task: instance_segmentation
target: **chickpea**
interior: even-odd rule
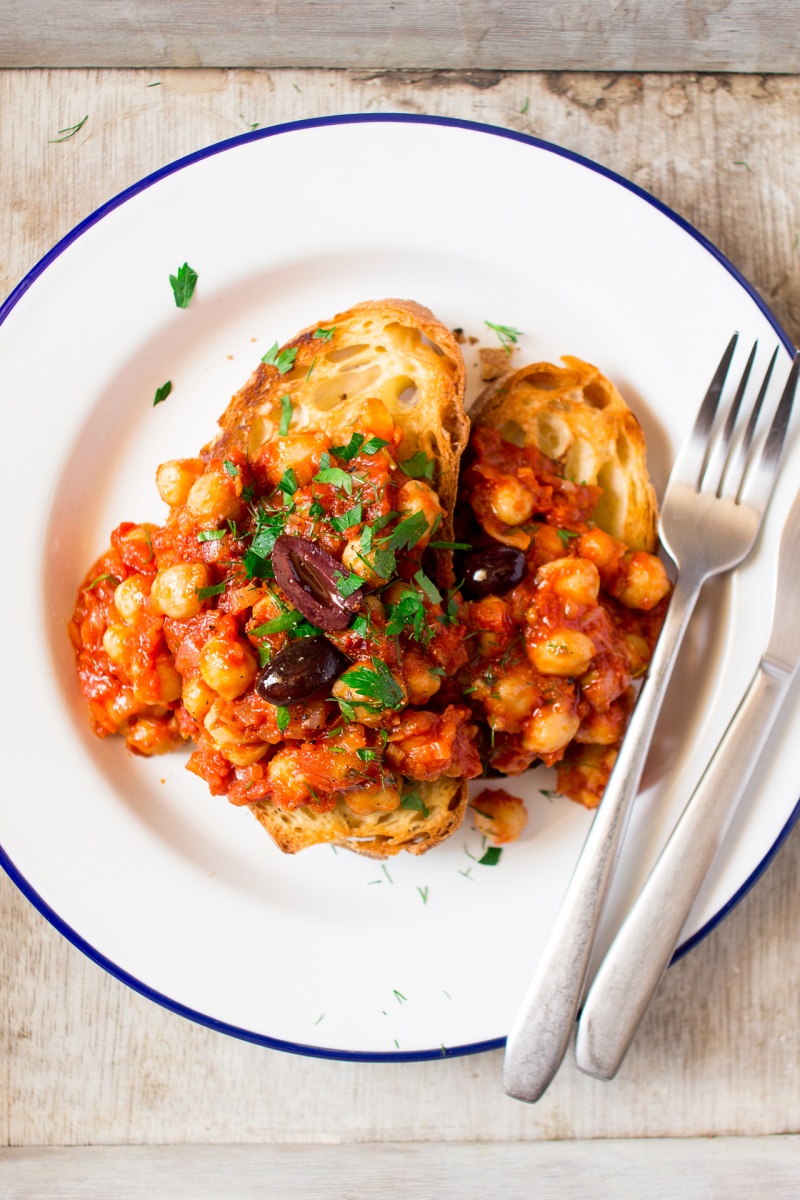
[[[205,605],[198,595],[199,589],[206,587],[212,582],[211,571],[205,563],[179,563],[158,572],[152,585],[151,600],[156,610],[174,619],[186,619],[196,616]]]
[[[111,662],[117,665],[122,664],[127,656],[131,633],[125,626],[111,625],[105,631],[102,641],[103,647]]]
[[[320,467],[320,460],[322,453],[330,449],[330,441],[326,434],[316,432],[295,433],[267,443],[259,451],[257,457],[257,470],[269,486],[276,487],[287,470],[292,467],[300,487],[308,486]]]
[[[580,720],[568,705],[557,703],[539,708],[525,724],[522,740],[525,749],[543,757],[553,754],[562,749],[573,739],[580,725]]]
[[[478,648],[481,657],[490,658],[499,656],[510,644],[514,629],[513,621],[508,604],[498,596],[489,596],[469,603],[469,624],[473,630],[478,631]]]
[[[470,805],[474,824],[477,831],[490,839],[495,844],[505,844],[516,840],[522,832],[527,822],[527,811],[523,801],[501,789],[492,790],[486,789]]]
[[[498,520],[504,524],[514,526],[522,524],[532,516],[534,508],[534,496],[515,476],[504,476],[492,482],[489,493],[489,501],[492,511]]]
[[[565,602],[566,616],[574,616],[583,607],[590,606],[596,603],[600,587],[600,575],[596,565],[587,559],[575,557],[564,557],[542,564],[537,573],[537,584],[550,586],[554,593]]]
[[[148,602],[152,582],[151,578],[142,574],[133,574],[119,584],[114,593],[114,604],[119,614],[128,625],[135,625],[144,621],[147,616]]]
[[[242,731],[234,727],[226,717],[223,705],[220,700],[215,700],[209,709],[203,721],[205,728],[219,749],[227,749],[232,747],[247,745],[248,738]]]
[[[140,717],[131,723],[126,735],[126,745],[130,750],[146,756],[159,755],[170,751],[181,744],[182,740],[173,718]]]
[[[599,528],[594,528],[580,534],[578,540],[578,549],[580,556],[593,562],[604,580],[616,571],[620,560],[625,551],[625,544]]]
[[[344,700],[354,705],[355,717],[356,722],[368,726],[379,726],[383,724],[384,713],[382,709],[375,711],[375,705],[373,700],[365,696],[349,684],[348,679],[354,669],[358,667],[374,672],[374,667],[370,661],[355,663],[342,674],[331,689],[332,696],[338,700]],[[392,673],[400,692],[397,708],[404,707],[407,703],[406,688],[396,674]]]
[[[587,635],[578,630],[564,628],[551,631],[542,641],[527,640],[527,650],[528,656],[535,669],[544,675],[567,676],[582,675],[588,668],[595,655],[595,646]]]
[[[230,517],[237,517],[243,508],[237,490],[235,477],[228,477],[213,469],[209,469],[191,485],[186,502],[191,513],[197,518],[205,522],[215,523]]]
[[[490,683],[479,679],[475,686],[474,697],[483,702],[492,719],[491,724],[498,731],[516,732],[532,713],[540,701],[539,687],[529,664],[523,661],[513,664],[503,671],[502,675]]]
[[[364,552],[361,541],[361,535],[357,534],[354,538],[348,541],[342,554],[342,563],[345,568],[371,584],[379,584],[384,582],[384,577],[379,575],[374,568],[376,550],[374,549],[367,553]]]
[[[201,678],[186,679],[183,684],[182,697],[184,706],[194,719],[200,721],[206,716],[215,699],[215,694]]]
[[[383,788],[379,784],[363,789],[354,789],[343,794],[341,798],[354,814],[367,816],[376,813],[390,812],[400,807],[400,797],[398,789],[393,786]]]
[[[243,694],[254,682],[257,671],[257,660],[249,644],[241,639],[229,640],[213,637],[206,642],[201,651],[199,661],[200,672],[206,684],[225,700],[232,700]]]
[[[670,585],[664,566],[656,556],[642,551],[637,551],[625,555],[621,564],[620,571],[622,587],[614,587],[614,595],[628,607],[649,611],[670,591]]]
[[[310,791],[300,770],[300,766],[297,760],[297,750],[288,744],[280,749],[270,760],[266,768],[270,791],[276,802],[289,807],[304,803],[311,799]]]
[[[190,490],[197,478],[203,474],[205,464],[199,459],[187,459],[185,460],[170,460],[160,465],[157,470],[156,477],[157,488],[163,501],[171,507],[175,507],[186,504]]]
[[[418,650],[412,647],[405,651],[402,661],[403,673],[408,694],[408,704],[423,706],[438,691],[441,685],[441,677],[426,660],[424,655]]]
[[[399,489],[396,503],[397,509],[404,519],[418,512],[422,512],[429,528],[414,545],[420,549],[424,548],[430,539],[435,522],[444,516],[444,512],[434,491],[427,483],[415,479],[408,482]]]
[[[223,756],[235,766],[240,767],[250,766],[264,757],[268,748],[267,744],[260,742],[255,743],[248,743],[238,746],[228,745],[220,751]]]

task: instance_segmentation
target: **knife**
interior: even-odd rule
[[[669,963],[688,914],[717,853],[800,663],[800,620],[797,615],[800,592],[800,494],[793,505],[782,535],[778,554],[776,595],[768,646],[737,709],[647,881],[605,957],[586,998],[579,1021],[575,1050],[576,1064],[584,1072],[601,1079],[613,1079]]]

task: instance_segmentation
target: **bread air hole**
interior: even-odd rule
[[[598,381],[592,381],[583,389],[583,396],[586,403],[599,410],[606,408],[611,401],[611,396],[605,387]]]
[[[381,390],[381,398],[391,413],[406,413],[418,402],[419,394],[417,386],[413,379],[403,374],[389,379],[383,386]]]
[[[556,376],[550,372],[544,371],[538,371],[525,376],[525,382],[529,384],[537,390],[547,392],[559,389],[562,385],[561,380]]]
[[[313,375],[304,396],[306,406],[310,409],[324,412],[332,410],[346,397],[352,397],[370,390],[381,375],[381,369],[376,363],[344,372],[338,372],[332,377],[319,376],[315,383]]]
[[[345,346],[331,351],[325,355],[326,361],[335,363],[342,362],[369,349],[366,344],[359,344]]]

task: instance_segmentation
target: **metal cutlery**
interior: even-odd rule
[[[754,345],[724,418],[718,410],[738,338],[734,334],[715,373],[690,434],[679,453],[668,481],[659,524],[661,542],[679,572],[662,631],[616,762],[574,872],[556,922],[507,1041],[503,1079],[506,1093],[529,1103],[541,1097],[561,1063],[575,1023],[598,926],[613,876],[632,802],[637,790],[673,663],[702,586],[712,576],[728,571],[745,559],[755,541],[777,476],[797,382],[798,361],[796,357],[762,449],[755,444],[756,425],[766,396],[778,352],[776,348],[749,413],[743,404],[758,346]]]
[[[800,494],[794,503],[782,535],[778,560],[777,591],[768,646],[738,707],[646,883],[602,963],[586,999],[578,1026],[575,1061],[581,1070],[602,1079],[614,1078],[666,969],[693,904],[717,854],[800,663],[800,623],[797,619],[797,602],[800,591]]]

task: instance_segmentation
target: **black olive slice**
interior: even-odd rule
[[[275,540],[272,558],[272,563],[277,583],[297,610],[313,624],[326,631],[342,630],[348,626],[353,616],[363,605],[364,591],[362,586],[347,596],[342,595],[338,585],[342,578],[349,578],[349,573],[338,560],[318,545],[306,538],[283,534]]]
[[[257,677],[255,689],[262,698],[275,705],[287,705],[301,702],[323,688],[329,687],[350,663],[349,659],[322,635],[296,639],[289,643]]]
[[[464,593],[471,598],[480,599],[490,595],[503,595],[524,579],[527,573],[527,565],[524,553],[516,548],[502,544],[496,544],[475,549],[467,554],[463,562]]]

